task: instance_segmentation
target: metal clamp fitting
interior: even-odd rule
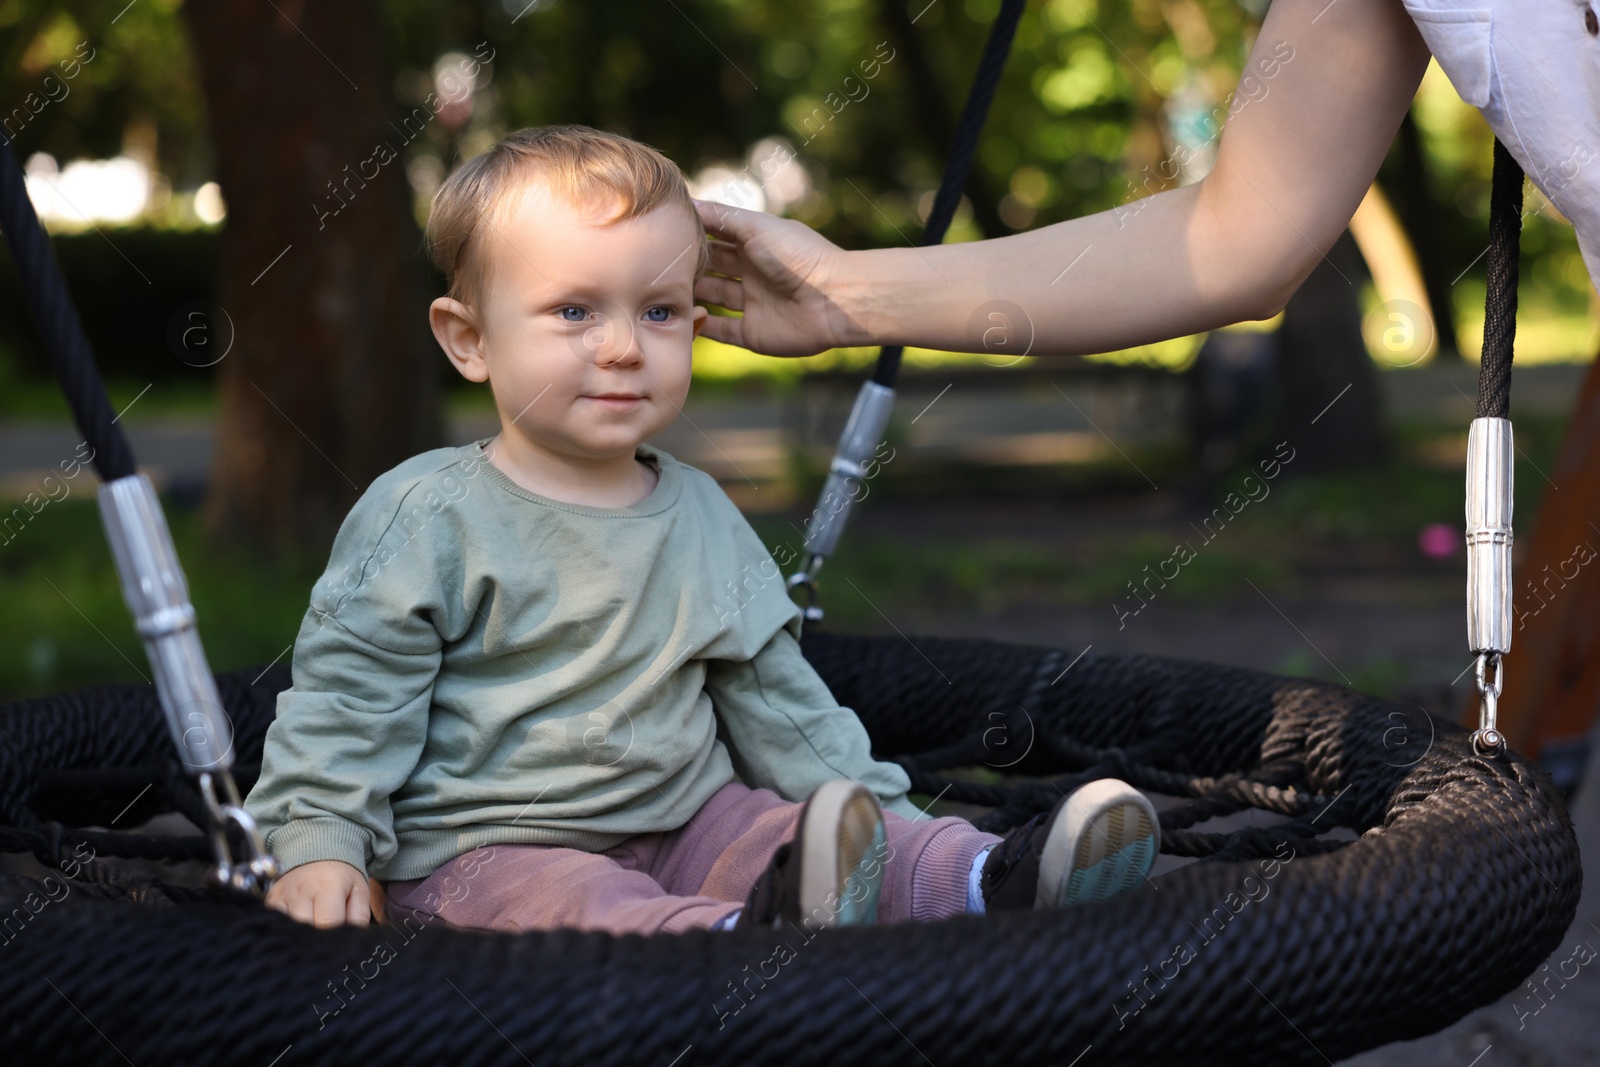
[[[833,554],[853,506],[858,501],[849,482],[864,483],[869,476],[866,467],[880,443],[891,412],[895,395],[894,390],[869,380],[863,383],[842,433],[816,508],[807,524],[805,548],[815,556],[827,557]]]
[[[158,697],[172,738],[186,771],[196,779],[212,823],[209,830],[217,865],[210,875],[212,884],[262,896],[281,871],[278,862],[267,850],[253,819],[245,810],[230,771],[233,762],[231,726],[202,648],[186,581],[152,482],[142,473],[110,481],[99,488],[98,503],[124,596],[154,672]],[[246,846],[243,864],[235,860],[226,831],[230,824],[240,832]]]
[[[1466,515],[1468,630],[1469,649],[1474,653],[1488,651],[1504,653],[1510,650],[1512,630],[1511,564],[1514,467],[1514,447],[1511,421],[1501,418],[1476,418],[1469,429],[1466,471]]]
[[[232,766],[232,731],[199,639],[187,585],[159,502],[149,478],[141,473],[107,482],[98,491],[99,508],[125,599],[155,675],[155,686],[172,738],[188,774],[224,770]]]
[[[809,554],[807,565],[789,578],[788,589],[802,588],[808,596],[803,608],[805,621],[820,621],[823,617],[816,581],[816,574],[825,558],[833,554],[857,498],[850,483],[861,485],[872,476],[866,466],[874,457],[892,410],[895,394],[891,388],[869,380],[863,383],[841,435],[816,507],[807,522],[805,548]]]
[[[1503,654],[1511,649],[1514,446],[1511,421],[1503,418],[1475,418],[1469,429],[1466,471],[1466,510],[1468,633],[1469,650],[1477,654],[1476,677],[1480,700],[1480,725],[1471,737],[1474,750],[1480,757],[1505,752],[1505,737],[1497,728],[1497,703],[1504,684]]]
[[[1475,671],[1477,687],[1480,695],[1480,718],[1479,727],[1471,736],[1474,752],[1480,756],[1497,755],[1505,752],[1506,744],[1504,736],[1497,728],[1497,701],[1503,687],[1504,677],[1504,668],[1501,654],[1496,651],[1482,651],[1478,657]],[[1492,682],[1487,677],[1490,668],[1494,669]]]

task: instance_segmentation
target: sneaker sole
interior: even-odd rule
[[[1128,784],[1116,779],[1104,779],[1088,784],[1072,794],[1052,828],[1041,855],[1036,907],[1056,907],[1104,900],[1138,887],[1145,880],[1159,852],[1160,832],[1156,812],[1148,799]]]
[[[845,780],[833,780],[820,785],[807,803],[799,837],[802,842],[800,896],[802,919],[813,927],[831,925],[870,925],[875,923],[887,849],[884,822],[876,796],[863,785]]]

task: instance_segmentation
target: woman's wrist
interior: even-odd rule
[[[876,343],[871,323],[872,313],[872,287],[867,277],[870,266],[868,259],[870,253],[861,251],[840,251],[831,264],[819,288],[822,297],[827,346],[831,348],[861,347]]]
[[[859,347],[907,343],[909,334],[907,323],[917,321],[914,294],[914,280],[904,276],[904,256],[913,250],[895,249],[872,249],[840,253],[822,290],[831,310],[830,323],[831,343],[836,347]]]

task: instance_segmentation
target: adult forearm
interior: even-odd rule
[[[894,343],[949,350],[975,350],[1000,316],[1026,315],[1016,326],[1033,336],[1032,355],[1094,353],[1184,335],[1247,319],[1268,317],[1281,307],[1276,291],[1259,283],[1269,271],[1219,247],[1223,240],[1201,220],[1202,188],[1198,184],[1157,194],[1128,209],[1108,211],[996,240],[918,249],[888,249],[849,253],[835,297],[855,333],[848,344]],[[1258,246],[1251,250],[1258,260],[1271,252]]]
[[[969,351],[979,347],[990,312],[1025,316],[1020,328],[1033,330],[1035,354],[1087,353],[1125,347],[1271,315],[1278,311],[1342,231],[1368,188],[1408,106],[1429,56],[1413,25],[1397,0],[1280,0],[1269,11],[1230,106],[1215,165],[1204,180],[1107,211],[1001,239],[924,249],[898,248],[844,254],[831,295],[854,343],[899,343]]]

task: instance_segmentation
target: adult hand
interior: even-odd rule
[[[808,356],[841,344],[855,343],[855,327],[828,289],[844,251],[802,223],[707,201],[694,201],[707,232],[714,237],[709,271],[698,280],[694,290],[697,301],[744,313],[742,317],[710,316],[701,335],[773,356]]]
[[[372,900],[366,876],[356,868],[342,861],[324,860],[296,866],[274,883],[265,900],[266,906],[285,913],[298,921],[324,928],[346,924],[365,927],[370,922]]]

